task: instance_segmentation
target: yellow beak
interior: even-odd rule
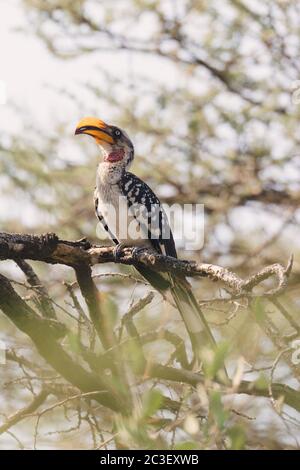
[[[75,135],[81,134],[85,134],[90,135],[95,138],[97,142],[101,144],[103,142],[113,144],[114,140],[110,133],[110,127],[106,123],[99,119],[92,117],[84,117],[78,124],[75,131]]]

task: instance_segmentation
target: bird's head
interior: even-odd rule
[[[92,136],[100,147],[102,151],[105,163],[113,164],[128,167],[132,161],[134,156],[134,148],[132,143],[126,133],[117,127],[112,125],[107,124],[101,120],[93,117],[85,117],[78,124],[75,131],[75,135],[82,134],[86,134]]]

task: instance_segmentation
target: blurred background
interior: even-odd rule
[[[300,282],[300,149],[300,3],[296,0],[113,0],[0,0],[0,46],[1,56],[0,79],[0,215],[1,231],[32,233],[56,232],[61,238],[77,239],[84,237],[97,241],[95,220],[92,200],[96,168],[99,158],[97,147],[88,139],[75,139],[73,133],[78,120],[86,115],[94,115],[127,131],[136,146],[136,156],[132,171],[147,182],[165,203],[203,203],[205,207],[205,241],[203,249],[195,252],[180,252],[179,256],[221,265],[245,277],[272,263],[286,264],[290,255],[294,253],[294,266],[290,284],[281,301],[299,326]],[[244,357],[255,379],[255,368],[270,370],[279,350],[250,317],[245,303],[220,303],[216,306],[207,305],[206,314],[212,325],[220,325],[215,334],[230,341],[234,358]],[[266,400],[251,400],[242,403],[245,413],[256,416],[254,420],[243,420],[241,436],[251,446],[273,447],[298,446],[299,422],[294,414],[285,420],[272,411]],[[65,289],[60,281],[72,276],[66,268],[50,268],[36,264],[38,272],[45,279],[58,302],[64,303]],[[131,286],[130,297],[108,280],[100,285],[111,297],[122,315],[134,296],[140,296],[140,287]],[[273,305],[268,305],[264,312],[274,331],[283,335],[296,334],[294,330]],[[24,338],[14,340],[15,329],[1,316],[0,338],[12,347],[29,348]],[[199,300],[227,297],[220,286],[202,280],[196,287]],[[157,297],[144,313],[146,326],[154,326],[164,307]],[[275,379],[299,388],[295,373],[284,362],[276,371]],[[81,438],[62,441],[53,435],[44,437],[44,446],[68,447],[79,445]],[[3,389],[2,404],[8,414],[17,406],[9,386]],[[1,271],[20,281],[22,276],[11,262],[2,262]],[[0,437],[0,445],[18,446],[14,439],[6,435]],[[102,273],[119,269],[107,267],[95,271]],[[6,370],[12,382],[15,372]]]

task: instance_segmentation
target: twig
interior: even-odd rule
[[[278,414],[280,414],[280,410],[276,401],[273,394],[273,379],[275,371],[276,368],[283,355],[292,350],[290,347],[285,349],[280,351],[280,352],[275,359],[271,369],[269,387],[268,385],[269,396],[273,407]]]
[[[32,268],[27,262],[22,259],[17,259],[16,262],[17,264],[24,273],[30,286],[34,288],[34,291],[36,295],[37,300],[37,304],[43,316],[54,319],[56,318],[56,314],[54,309],[50,298],[46,289],[42,284],[39,278]]]
[[[275,298],[271,298],[270,300],[285,318],[295,330],[299,336],[300,333],[300,325],[296,322],[292,316],[282,304]]]
[[[115,342],[114,334],[109,327],[109,322],[106,321],[104,313],[101,306],[100,295],[93,281],[91,274],[91,269],[89,265],[85,263],[83,263],[74,267],[76,274],[77,281],[83,297],[85,300],[89,311],[90,317],[94,325],[96,331],[105,349],[111,347]]]
[[[14,414],[7,418],[6,422],[0,426],[0,434],[2,434],[10,428],[25,418],[31,415],[41,406],[41,404],[45,402],[50,392],[46,389],[42,389],[40,393],[34,397],[31,403],[25,407],[19,410]]]
[[[57,402],[41,411],[38,415],[36,424],[35,428],[34,439],[34,449],[36,449],[39,422],[43,415],[51,411],[57,407],[63,406],[64,405],[70,401],[72,401],[78,399],[96,396],[98,392],[94,391],[95,392],[90,392],[75,394],[77,395],[70,396],[58,402]]]
[[[108,379],[104,380],[97,376],[86,371],[80,364],[76,363],[60,344],[57,341],[57,337],[51,327],[48,320],[38,317],[35,313],[18,295],[14,290],[9,282],[4,276],[0,275],[0,308],[9,319],[22,331],[29,336],[35,345],[39,353],[46,361],[50,365],[66,380],[79,389],[84,393],[99,391],[95,398],[98,402],[114,410],[122,410],[126,413],[126,407],[124,402],[110,385]]]
[[[133,317],[138,313],[146,306],[151,303],[154,297],[154,293],[152,292],[148,292],[145,296],[137,301],[129,310],[123,317],[122,320],[119,335],[119,341],[120,341],[122,334],[122,332],[124,327],[124,325],[127,330],[129,335],[133,337],[137,337],[138,339],[138,333],[136,328],[133,322]]]

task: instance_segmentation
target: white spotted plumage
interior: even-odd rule
[[[122,243],[128,245],[139,245],[148,246],[153,248],[160,253],[172,256],[177,256],[174,242],[167,218],[165,215],[158,199],[149,187],[142,181],[130,172],[123,172],[120,178],[120,169],[117,165],[114,171],[112,167],[102,162],[98,167],[95,195],[95,207],[97,216],[110,237],[116,243]],[[158,213],[162,214],[160,224],[159,225]],[[163,233],[169,234],[168,238],[163,238]],[[167,223],[167,228],[162,225]],[[125,230],[128,226],[128,230],[125,234]]]
[[[150,247],[159,254],[177,257],[176,248],[167,217],[158,199],[148,185],[127,170],[134,157],[134,148],[127,135],[121,129],[117,141],[113,138],[116,127],[102,124],[100,130],[105,129],[105,133],[112,139],[112,144],[107,143],[107,138],[104,143],[100,144],[105,160],[98,166],[95,195],[95,207],[98,218],[114,243],[130,246],[141,246]],[[215,341],[204,316],[185,276],[180,274],[160,273],[152,270],[139,263],[136,267],[141,274],[157,289],[162,292],[169,290],[183,319],[190,336],[194,351],[198,354],[203,341],[214,347]],[[136,227],[133,231],[141,230],[142,235],[141,239],[137,239],[127,230],[124,236],[122,230],[132,225]],[[118,160],[109,160],[109,156],[113,154],[119,156],[123,150],[124,157]],[[121,213],[125,212],[128,219],[123,221]],[[114,213],[115,219],[112,218],[112,211]]]

